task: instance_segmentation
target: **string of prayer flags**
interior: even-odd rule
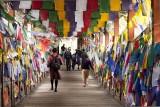
[[[64,2],[65,4],[64,0],[54,0],[55,8],[55,10],[64,10]]]
[[[99,8],[101,13],[105,12],[109,13],[110,11],[110,0],[99,0]]]
[[[57,12],[55,11],[49,11],[49,21],[52,22],[56,22],[58,19]]]
[[[42,1],[38,0],[39,1],[33,0],[32,3],[32,9],[41,9],[42,7]]]
[[[121,0],[110,0],[110,10],[113,11],[120,11],[121,9]]]

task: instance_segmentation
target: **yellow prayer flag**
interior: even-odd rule
[[[100,20],[103,21],[108,21],[109,19],[109,13],[100,13],[101,17]]]
[[[147,68],[147,63],[148,53],[146,52],[145,54],[143,63],[142,68],[145,69]]]
[[[130,20],[128,24],[128,28],[132,28],[133,26],[133,24],[131,20]]]
[[[64,37],[68,37],[68,32],[62,32],[64,33]]]
[[[58,14],[59,20],[65,20],[66,15],[66,11],[61,10],[57,12],[59,13]]]
[[[145,16],[150,17],[151,5],[151,0],[144,0],[142,4],[142,8],[144,15],[147,15]]]
[[[55,10],[64,10],[64,0],[54,0],[55,6]]]
[[[126,29],[124,32],[124,39],[127,43],[128,41],[128,34]]]
[[[88,35],[92,34],[92,31],[91,33],[88,29],[87,32]]]
[[[94,27],[94,32],[98,32],[99,31],[99,27]]]
[[[64,30],[63,28],[63,32],[69,32],[70,29],[69,28],[65,28]]]
[[[107,71],[106,75],[106,79],[108,79],[108,77],[109,71]]]
[[[63,24],[64,30],[66,28],[70,28],[70,22],[66,21],[68,20],[63,20]]]
[[[121,0],[110,0],[110,10],[113,11],[120,11],[121,9]]]
[[[98,20],[98,25],[96,26],[100,27],[104,27],[105,25],[105,21]]]

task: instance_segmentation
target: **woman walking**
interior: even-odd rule
[[[62,57],[61,59],[60,55],[57,54],[57,50],[58,49],[54,48],[53,49],[50,56],[49,57],[47,63],[47,67],[51,68],[50,69],[50,77],[51,81],[50,79],[51,83],[51,90],[53,90],[53,85],[55,79],[55,92],[57,92],[58,80],[61,79],[61,76],[59,72],[60,66],[62,63],[63,65]]]

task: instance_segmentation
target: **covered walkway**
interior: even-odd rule
[[[58,90],[58,92],[57,93],[52,90],[51,92],[50,87],[50,81],[49,76],[43,80],[41,84],[37,89],[22,100],[17,106],[18,107],[60,107],[58,106],[65,107],[74,107],[72,106],[81,107],[113,107],[118,106],[116,107],[124,106],[119,103],[119,102],[114,99],[113,99],[112,95],[104,91],[104,90],[102,87],[98,86],[98,84],[92,76],[89,77],[89,83],[88,87],[83,87],[81,76],[81,71],[69,71],[61,70],[62,80],[59,81]]]

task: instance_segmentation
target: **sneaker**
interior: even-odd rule
[[[55,92],[57,92],[57,89],[55,89]]]
[[[53,90],[53,87],[51,87],[51,90]]]
[[[86,87],[86,85],[83,85],[83,87]]]

